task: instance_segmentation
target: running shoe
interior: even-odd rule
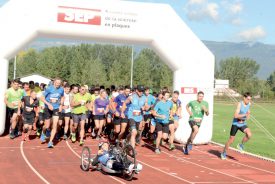
[[[187,144],[184,148],[183,146],[183,151],[185,155],[188,155],[189,153]]]
[[[48,144],[48,148],[53,148],[54,147],[53,142],[49,142]]]
[[[76,142],[76,135],[77,134],[73,133],[71,135],[71,140],[73,143]]]
[[[42,132],[40,137],[41,143],[45,143],[46,141],[46,137],[44,133]]]
[[[94,138],[96,135],[94,131],[94,128],[91,134],[92,137]]]
[[[127,174],[130,174],[133,170],[135,166],[134,164],[130,164],[130,165],[127,170]]]
[[[22,141],[26,141],[26,134],[24,132],[22,135]]]
[[[18,131],[16,136],[21,136],[22,134],[22,132],[20,131]]]
[[[159,148],[156,148],[155,151],[156,154],[160,154],[161,152]]]
[[[38,129],[36,133],[36,134],[38,138],[41,134],[39,130]]]
[[[170,144],[169,150],[171,151],[175,149],[175,145],[174,144]]]
[[[190,151],[192,150],[192,144],[188,144],[188,148],[187,146],[189,152]]]
[[[136,166],[135,173],[137,174],[142,170],[143,166],[142,165],[138,163]]]
[[[244,153],[244,145],[242,144],[238,144],[237,147],[242,154]]]
[[[55,141],[56,139],[57,141],[61,138],[60,137],[59,133],[56,133],[55,137]]]
[[[83,140],[80,140],[79,145],[82,146],[83,146],[84,142]]]
[[[67,135],[65,134],[64,133],[63,139],[66,140],[68,139]]]
[[[47,129],[46,130],[46,136],[48,139],[51,135],[51,130]]]
[[[226,152],[222,152],[220,156],[222,160],[226,160]]]

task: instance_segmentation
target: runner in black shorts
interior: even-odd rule
[[[169,91],[164,91],[162,95],[164,95],[163,96],[162,100],[157,103],[154,108],[153,115],[155,116],[156,120],[156,129],[157,133],[156,146],[155,152],[156,154],[160,154],[160,143],[162,139],[165,140],[167,140],[169,131],[169,119],[171,115],[172,103],[172,102],[168,100],[170,96],[170,95]]]
[[[123,117],[121,116],[121,112],[123,105],[123,104],[128,97],[129,97],[130,91],[130,86],[125,86],[124,90],[123,88],[123,93],[118,95],[115,99],[114,101],[116,108],[114,113],[115,115],[113,122],[114,122],[114,130],[116,134],[116,136],[120,141],[124,135],[126,129],[129,121],[128,118],[127,114],[129,106],[129,104],[126,104],[126,108],[124,114],[126,115]]]
[[[24,125],[23,128],[22,141],[29,140],[29,136],[32,129],[32,127],[34,123],[34,119],[37,114],[38,116],[37,106],[38,108],[39,103],[37,99],[36,98],[36,92],[32,90],[31,89],[30,96],[27,96],[23,97],[22,101],[23,113],[22,112]]]
[[[199,91],[197,95],[197,100],[191,101],[186,105],[186,110],[190,116],[189,119],[189,124],[192,130],[190,135],[184,148],[183,147],[184,154],[188,155],[190,150],[192,150],[192,144],[195,138],[199,131],[199,127],[200,127],[205,113],[207,117],[209,114],[209,108],[208,102],[207,102],[203,100],[204,96],[204,93],[201,91]]]
[[[246,122],[250,117],[250,108],[251,104],[250,102],[252,97],[250,93],[248,92],[244,94],[243,99],[242,101],[238,103],[237,108],[235,112],[232,124],[230,133],[230,137],[226,144],[225,143],[225,147],[222,153],[221,154],[221,159],[225,160],[227,155],[227,152],[231,144],[234,142],[235,136],[238,130],[239,130],[246,134],[242,140],[242,143],[237,145],[237,147],[241,152],[242,154],[244,151],[244,144],[251,138],[252,134],[250,130],[247,126],[247,122]]]

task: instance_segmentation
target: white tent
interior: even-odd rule
[[[48,85],[51,80],[51,79],[45,76],[38,74],[33,74],[29,75],[20,77],[20,81],[25,82],[34,81],[35,83],[38,82],[39,84],[43,83],[47,85]]]
[[[99,0],[83,0],[79,1],[69,0],[11,0],[0,9],[0,22],[1,28],[0,41],[0,76],[1,74],[0,86],[7,86],[8,60],[12,57],[28,44],[38,37],[46,37],[91,40],[113,43],[146,44],[150,46],[174,72],[174,89],[183,92],[180,96],[183,105],[196,98],[195,92],[201,90],[205,92],[205,100],[209,101],[210,109],[210,116],[205,118],[199,133],[194,142],[197,143],[204,143],[210,141],[212,136],[213,106],[214,56],[187,26],[169,5],[148,3],[121,1]],[[183,119],[180,120],[180,126],[176,133],[176,139],[182,142],[186,141],[191,129],[188,124],[188,116],[185,110],[183,110]],[[0,108],[0,134],[4,132],[5,109],[4,104]],[[0,88],[0,101],[3,102],[5,88]]]

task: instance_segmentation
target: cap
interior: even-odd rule
[[[137,88],[138,91],[143,92],[144,90],[144,86],[142,85],[138,85]]]

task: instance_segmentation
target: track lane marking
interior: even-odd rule
[[[22,141],[20,145],[20,148],[21,154],[23,158],[32,171],[33,171],[44,183],[49,184],[51,183],[49,182],[35,169],[30,163],[26,157],[24,153],[23,146],[24,142]]]

